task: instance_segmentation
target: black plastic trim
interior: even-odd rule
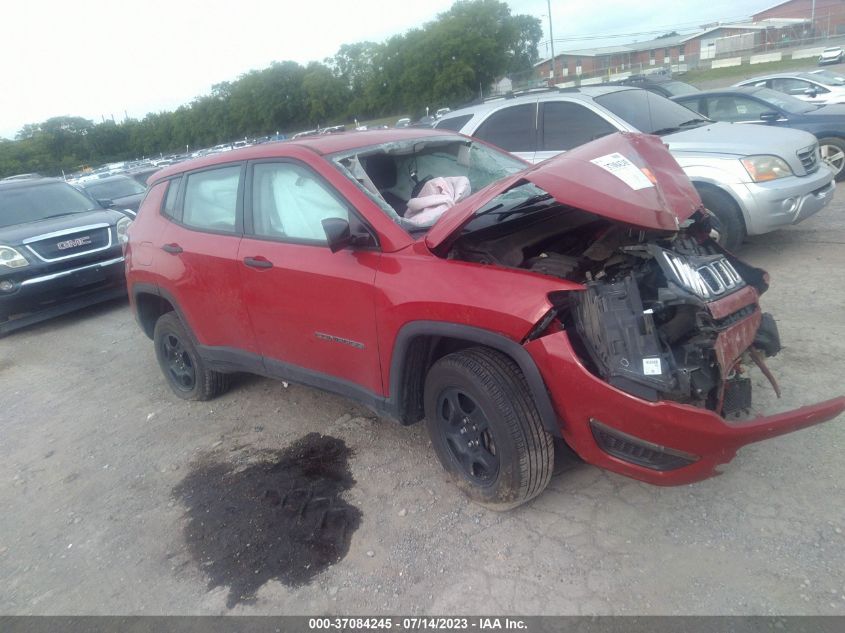
[[[499,350],[513,359],[519,366],[526,380],[546,431],[555,437],[562,438],[559,421],[542,377],[530,354],[521,345],[502,335],[471,326],[437,321],[414,321],[403,326],[396,337],[391,364],[389,396],[385,398],[349,381],[311,370],[233,348],[200,345],[178,303],[169,292],[151,284],[134,284],[131,290],[136,306],[138,294],[147,293],[162,297],[172,305],[200,354],[215,370],[227,372],[243,371],[313,387],[345,396],[366,406],[379,415],[401,422],[400,413],[405,355],[411,342],[418,336],[436,336],[465,340]],[[135,317],[140,326],[140,317],[136,308]]]
[[[396,337],[391,364],[389,401],[393,409],[398,409],[399,396],[403,382],[404,359],[409,346],[413,339],[419,336],[438,336],[469,341],[501,351],[513,359],[519,366],[526,380],[546,431],[556,437],[562,437],[559,420],[554,408],[542,377],[530,354],[522,345],[502,335],[486,330],[466,325],[432,321],[414,321],[403,326]]]

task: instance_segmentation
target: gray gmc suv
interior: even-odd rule
[[[661,96],[642,89],[617,86],[597,86],[529,94],[517,97],[499,99],[451,112],[438,121],[435,127],[458,131],[498,146],[532,162],[538,162],[597,138],[618,131],[651,133],[661,137],[695,186],[705,205],[719,219],[721,243],[729,249],[738,248],[746,234],[761,234],[802,220],[817,212],[830,202],[835,190],[833,172],[821,161],[816,137],[799,130],[764,128],[713,122]]]

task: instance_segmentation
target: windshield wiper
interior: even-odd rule
[[[538,204],[552,199],[551,194],[543,193],[532,196],[512,207],[506,210],[493,212],[492,208],[489,213],[500,216],[496,220],[496,222],[501,222],[511,216]]]
[[[709,123],[707,119],[695,118],[681,123],[676,126],[663,128],[653,131],[652,134],[657,135],[661,135],[673,133],[689,127],[697,127],[701,125]]]
[[[75,211],[71,211],[73,212],[65,212],[47,216],[40,218],[41,220],[45,219],[49,219],[69,215],[75,214],[81,212]]]

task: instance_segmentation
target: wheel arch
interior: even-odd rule
[[[178,315],[190,337],[195,340],[193,332],[174,298],[167,292],[154,285],[148,284],[134,284],[131,290],[132,302],[134,306],[134,313],[136,320],[146,336],[152,340],[156,322],[163,314],[173,311]]]
[[[402,327],[396,337],[391,358],[389,393],[397,419],[404,425],[414,424],[424,418],[423,404],[424,384],[428,370],[435,361],[450,353],[469,347],[484,346],[504,353],[518,365],[526,380],[546,431],[556,437],[561,437],[558,419],[542,377],[529,352],[520,344],[500,334],[468,325],[430,321],[414,321]]]
[[[707,179],[691,178],[691,181],[698,192],[700,189],[715,191],[727,196],[733,203],[738,211],[743,223],[745,230],[748,231],[749,225],[749,220],[747,216],[747,210],[740,200],[734,194],[730,189],[722,186],[717,182]]]

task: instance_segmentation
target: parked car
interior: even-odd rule
[[[128,175],[115,175],[105,178],[87,181],[80,184],[83,189],[102,206],[129,210],[136,213],[147,187]]]
[[[443,107],[436,110],[435,114],[435,118],[438,119],[442,118],[442,117],[452,111],[451,110],[451,109],[447,107]]]
[[[704,116],[717,121],[763,125],[798,129],[814,134],[818,139],[821,158],[832,171],[837,181],[845,180],[845,105],[816,106],[765,87],[741,87],[705,91],[673,98],[677,102]]]
[[[50,178],[34,178],[25,180],[0,182],[0,334],[95,303],[126,295],[122,248],[131,220],[124,213],[102,207],[94,200],[63,181]]]
[[[150,167],[137,168],[127,172],[126,175],[132,178],[146,188],[146,184],[149,177],[161,168],[152,166]]]
[[[841,46],[824,48],[818,59],[818,65],[833,64],[842,62],[845,55],[845,52]]]
[[[834,83],[834,85],[845,85],[845,75],[831,71],[827,69],[819,69],[808,72],[812,75],[816,75]]]
[[[587,462],[655,484],[683,484],[709,477],[743,445],[830,419],[845,409],[845,397],[740,423],[728,421],[751,406],[749,367],[780,348],[775,320],[759,311],[758,296],[767,289],[768,275],[724,250],[710,238],[709,219],[695,190],[658,137],[615,133],[533,167],[485,144],[454,133],[412,129],[325,136],[256,147],[180,164],[155,175],[130,233],[126,253],[131,305],[174,395],[189,400],[208,400],[227,389],[229,372],[244,371],[309,385],[348,396],[407,426],[424,419],[436,453],[446,470],[472,499],[495,509],[511,508],[542,492],[554,467],[554,442],[566,443]],[[441,193],[426,201],[425,190],[446,191],[450,181],[469,193],[449,206]],[[431,205],[431,220],[420,224],[411,213],[424,203]]]
[[[634,75],[625,79],[614,82],[610,82],[609,85],[620,85],[636,87],[651,91],[662,96],[669,98],[676,96],[694,93],[700,90],[694,86],[677,80],[656,80],[648,76],[642,75]]]
[[[411,124],[411,119],[408,117],[401,117],[403,118],[398,119],[395,125],[396,128],[405,128],[410,126]]]
[[[747,234],[761,234],[806,219],[829,203],[836,189],[832,173],[820,160],[817,141],[812,135],[796,130],[772,130],[710,121],[663,97],[642,89],[613,86],[596,86],[489,101],[483,104],[455,111],[439,121],[436,127],[454,129],[501,147],[533,162],[538,162],[615,131],[644,132],[661,136],[696,187],[706,206],[719,220],[720,241],[730,250],[735,250]]]
[[[734,86],[751,86],[766,87],[814,104],[820,105],[845,103],[845,87],[836,80],[817,73],[801,73],[782,73],[762,76],[745,80],[734,84]]]

